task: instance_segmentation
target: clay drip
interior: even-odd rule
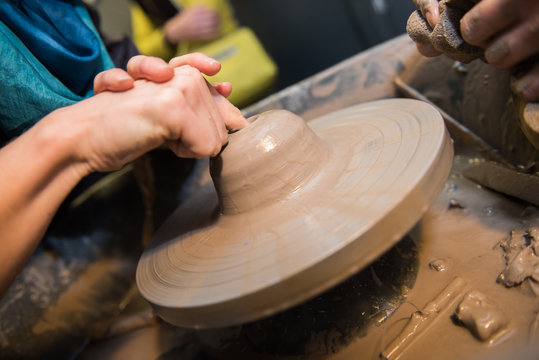
[[[285,110],[273,110],[255,116],[249,119],[251,124],[240,131],[229,136],[229,143],[219,156],[212,159],[210,165],[211,175],[219,198],[222,214],[239,214],[281,200],[285,200],[308,185],[310,180],[318,175],[329,157],[330,149],[306,124],[302,118]]]

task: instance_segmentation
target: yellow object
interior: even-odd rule
[[[222,66],[220,71],[216,76],[207,77],[210,82],[222,82],[227,81],[232,84],[232,92],[228,99],[237,106],[244,106],[258,99],[267,93],[274,83],[277,75],[277,67],[273,61],[268,55],[252,30],[246,27],[242,27],[202,47],[195,49],[196,51],[201,52],[219,61]]]
[[[212,41],[203,41],[183,42],[176,48],[171,46],[166,42],[162,28],[154,23],[136,2],[131,2],[131,16],[133,39],[137,47],[142,54],[160,57],[167,61],[171,59],[172,57],[194,51],[193,49]],[[219,13],[220,25],[219,35],[222,36],[238,27],[237,23],[234,17],[233,10],[231,6],[227,0],[171,0],[180,8],[186,8],[198,5],[203,5]]]
[[[142,54],[160,57],[168,61],[173,57],[193,52],[201,52],[219,61],[222,65],[221,71],[217,75],[207,78],[212,82],[222,82],[226,81],[232,83],[232,92],[228,99],[235,105],[239,107],[247,105],[267,94],[274,83],[277,76],[277,66],[266,52],[256,36],[249,28],[243,27],[238,28],[232,8],[227,0],[173,0],[181,9],[196,5],[203,5],[216,11],[220,18],[220,38],[208,41],[181,42],[176,48],[170,46],[166,41],[162,29],[153,22],[138,4],[132,3],[131,10],[133,33],[133,40]]]

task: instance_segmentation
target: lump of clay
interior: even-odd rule
[[[489,342],[493,340],[497,334],[507,328],[508,320],[505,314],[498,308],[496,304],[479,291],[472,291],[466,294],[464,298],[457,307],[455,311],[456,318],[478,339],[485,342]]]
[[[467,63],[475,59],[480,58],[483,54],[483,49],[466,43],[462,38],[460,30],[460,21],[467,11],[473,7],[474,2],[467,0],[443,0],[439,2],[440,16],[439,20],[436,26],[432,29],[419,10],[412,13],[408,20],[406,29],[410,37],[416,42],[425,44],[429,43],[436,49],[454,59]]]
[[[529,279],[533,284],[539,283],[539,228],[532,228],[527,231],[513,231],[510,238],[501,244],[501,246],[505,253],[506,262],[506,266],[504,270],[499,276],[497,280],[507,287],[517,286]],[[537,293],[534,285],[532,289]]]

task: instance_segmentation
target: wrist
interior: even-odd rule
[[[82,146],[81,142],[85,139],[85,128],[84,123],[73,117],[73,113],[69,109],[77,105],[73,105],[68,107],[55,110],[44,118],[31,130],[37,131],[36,142],[38,147],[44,150],[45,161],[47,161],[59,170],[65,173],[67,178],[71,178],[69,182],[77,183],[83,178],[93,172],[86,158],[80,151]]]

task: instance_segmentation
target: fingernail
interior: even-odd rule
[[[121,76],[117,78],[117,81],[121,83],[123,83],[124,82],[133,79],[129,76],[125,75],[123,76]]]
[[[460,22],[461,34],[464,40],[471,43],[475,42],[475,29],[477,24],[479,20],[479,15],[476,10],[470,14],[462,18]]]
[[[502,41],[497,41],[491,46],[486,50],[485,55],[486,58],[489,63],[494,64],[501,62],[509,53],[509,49],[506,41],[504,40],[500,40]]]
[[[525,99],[526,100],[532,99],[534,94],[533,93],[530,87],[531,83],[529,77],[524,77],[524,78],[517,80],[514,84],[514,90],[517,94],[519,96]]]
[[[163,63],[159,62],[156,67],[162,69],[171,67],[170,66],[170,65],[166,63]]]

